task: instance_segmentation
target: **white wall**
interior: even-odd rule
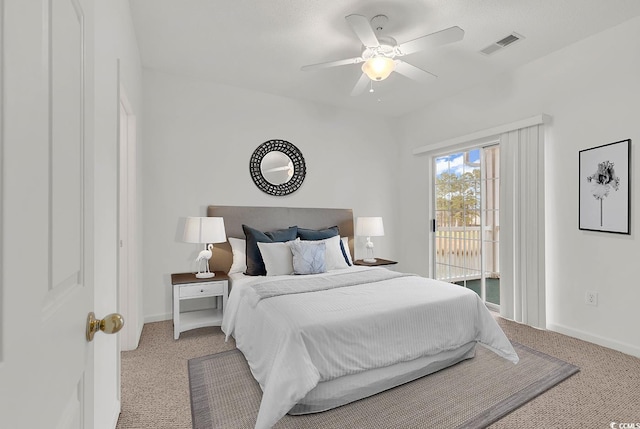
[[[543,113],[554,117],[545,132],[546,251],[547,325],[551,329],[640,356],[640,335],[637,312],[640,301],[640,283],[634,267],[638,264],[640,254],[639,227],[640,174],[632,173],[632,234],[628,236],[578,231],[578,151],[584,149],[629,138],[633,140],[632,155],[632,172],[640,166],[640,155],[637,149],[640,138],[639,102],[640,98],[640,18],[635,18],[614,28],[598,34],[522,67],[514,73],[504,75],[486,85],[470,89],[402,119],[398,129],[404,130],[402,141],[401,168],[403,180],[415,185],[402,194],[400,224],[414,226],[401,228],[402,251],[399,256],[411,270],[426,274],[429,260],[427,199],[431,192],[426,187],[425,167],[430,160],[427,156],[412,156],[411,151],[415,148]],[[598,291],[600,303],[595,308],[584,304],[585,291]],[[507,50],[495,55],[509,55]]]
[[[95,301],[94,310],[98,318],[118,310],[117,292],[118,184],[118,59],[120,59],[120,77],[135,111],[141,112],[142,103],[141,64],[127,0],[96,1],[95,10],[95,201]],[[95,403],[99,405],[94,416],[95,429],[114,428],[119,412],[120,386],[118,382],[120,376],[118,339],[116,335],[99,335],[94,342],[95,387]],[[127,324],[140,322],[124,319]]]
[[[355,216],[384,216],[386,237],[375,237],[378,257],[396,258],[393,240],[395,233],[398,150],[388,120],[371,115],[222,85],[145,70],[143,77],[144,87],[143,197],[144,225],[144,311],[147,321],[169,319],[172,307],[170,273],[196,270],[194,260],[200,248],[196,245],[181,242],[180,220],[187,216],[205,216],[207,205],[227,205],[352,208]],[[249,174],[249,158],[258,145],[270,139],[284,139],[296,145],[306,158],[307,176],[301,188],[289,196],[275,197],[265,194],[255,186]],[[362,242],[358,242],[356,252],[362,251]]]

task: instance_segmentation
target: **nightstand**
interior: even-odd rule
[[[370,263],[366,262],[361,259],[353,261],[354,265],[365,266],[381,266],[392,265],[397,264],[397,262],[380,258],[376,258],[376,262]]]
[[[173,311],[174,339],[178,339],[181,332],[202,327],[215,326],[219,326],[222,324],[223,312],[227,305],[228,291],[228,277],[225,272],[215,271],[215,277],[209,278],[196,278],[195,273],[177,273],[171,275],[171,280],[173,287]],[[213,308],[195,311],[180,312],[180,302],[184,300],[197,299],[207,297],[217,297],[217,308]]]

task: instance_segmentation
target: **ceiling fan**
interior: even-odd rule
[[[411,79],[422,83],[430,81],[438,76],[398,59],[400,57],[431,48],[461,40],[464,36],[464,30],[455,26],[408,41],[399,45],[394,38],[386,36],[377,36],[376,31],[380,32],[388,20],[386,15],[378,15],[369,20],[361,15],[353,14],[345,17],[352,29],[364,46],[360,56],[347,59],[322,63],[303,66],[302,71],[314,70],[338,66],[363,63],[362,68],[362,74],[351,92],[352,96],[359,95],[367,86],[370,82],[384,80],[394,71]]]

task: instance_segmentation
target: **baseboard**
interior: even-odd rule
[[[144,321],[144,323],[148,323],[164,321],[173,319],[173,317],[172,313],[166,313],[164,314],[160,314],[148,316],[145,316]]]
[[[575,329],[562,325],[549,323],[546,329],[563,334],[586,341],[625,353],[640,358],[640,347],[617,341],[606,338],[583,331]]]
[[[143,323],[139,325],[136,340],[136,350],[139,345],[142,333],[144,327],[144,323]]]
[[[136,350],[139,346],[142,333],[144,325],[144,321],[143,323],[140,323],[136,330],[133,338],[126,342],[127,343],[121,346],[121,351],[129,351]]]
[[[95,428],[98,429],[104,428],[105,429],[116,429],[119,417],[121,410],[121,401],[116,401],[113,409],[111,413],[113,417],[109,419],[105,422],[96,422]]]
[[[121,402],[119,401],[117,401],[115,412],[112,420],[114,425],[110,426],[114,429],[116,429],[119,417],[121,410]]]

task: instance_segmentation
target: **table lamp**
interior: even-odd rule
[[[358,217],[356,225],[356,236],[367,236],[366,249],[366,257],[362,260],[367,263],[374,263],[377,261],[374,257],[374,246],[369,237],[376,236],[384,236],[384,230],[382,217]]]
[[[209,261],[212,256],[213,243],[221,243],[226,241],[226,234],[223,217],[187,217],[185,224],[183,242],[204,244],[204,250],[201,251],[196,259],[198,266],[197,278],[210,278],[216,275],[210,271]],[[202,260],[205,260],[205,270],[201,271]]]

